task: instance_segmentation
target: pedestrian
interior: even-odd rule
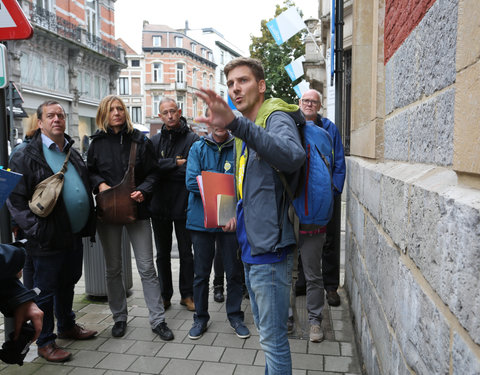
[[[134,128],[124,102],[118,96],[110,95],[101,100],[96,117],[97,131],[91,138],[87,161],[91,182],[95,193],[103,192],[119,184],[126,174],[130,157],[131,147],[136,146],[134,170],[135,187],[129,198],[136,202],[137,218],[132,223],[120,224],[98,220],[97,227],[103,249],[106,266],[106,280],[109,305],[113,315],[114,325],[112,329],[112,337],[123,337],[126,331],[128,314],[125,288],[122,277],[122,232],[125,227],[131,242],[142,284],[144,297],[149,313],[149,321],[153,332],[167,342],[175,337],[165,321],[165,313],[160,292],[160,287],[153,260],[153,252],[151,227],[147,205],[158,176],[158,169],[151,141],[139,131]]]
[[[287,324],[290,292],[292,279],[293,251],[296,242],[293,227],[288,218],[288,203],[279,172],[285,175],[290,187],[294,192],[298,182],[300,169],[306,157],[295,122],[287,112],[298,111],[298,106],[290,105],[279,99],[274,98],[265,100],[266,85],[263,67],[259,61],[251,58],[235,58],[224,67],[230,99],[244,117],[236,117],[226,102],[212,90],[202,88],[197,95],[204,100],[210,110],[210,115],[195,120],[217,127],[227,127],[237,139],[235,147],[235,174],[237,198],[237,216],[227,223],[225,230],[236,230],[244,264],[245,280],[249,293],[254,321],[260,336],[260,344],[265,354],[266,373],[275,374],[292,374],[291,356],[287,333]]]
[[[299,102],[299,105],[307,121],[313,121],[316,125],[321,127],[328,132],[333,141],[334,155],[334,164],[332,168],[333,189],[335,202],[333,207],[338,207],[338,201],[340,201],[345,179],[346,169],[344,151],[341,136],[335,124],[325,117],[323,117],[318,113],[322,106],[320,93],[313,89],[305,92]],[[322,265],[321,269],[323,278],[323,288],[325,289],[327,301],[330,306],[340,306],[340,297],[337,291],[340,280],[340,251],[335,249],[334,243],[335,229],[335,216],[342,214],[335,209],[333,216],[327,225],[326,232],[326,239],[323,246],[322,259]]]
[[[166,97],[160,101],[160,117],[164,123],[160,132],[152,137],[155,154],[163,177],[162,181],[156,187],[149,207],[152,217],[152,224],[157,252],[157,257],[156,261],[165,309],[170,307],[173,290],[171,265],[172,231],[174,225],[180,261],[179,286],[181,299],[180,304],[185,306],[190,311],[195,311],[193,299],[193,279],[194,275],[192,245],[189,233],[186,228],[186,216],[188,193],[185,184],[185,174],[190,147],[200,138],[188,127],[187,122],[174,99]]]
[[[84,328],[75,323],[75,315],[72,309],[75,285],[82,275],[83,253],[82,237],[93,236],[95,231],[93,202],[87,169],[81,156],[72,146],[75,141],[65,133],[66,117],[63,107],[56,101],[46,101],[37,108],[37,123],[39,128],[25,147],[14,153],[10,162],[10,169],[24,175],[8,199],[7,204],[13,219],[23,232],[27,240],[26,247],[27,251],[32,258],[34,271],[33,286],[40,290],[40,294],[35,298],[35,302],[44,314],[42,331],[37,341],[38,354],[50,362],[62,362],[70,359],[71,353],[57,346],[54,332],[54,310],[57,321],[58,338],[81,340],[92,338],[98,332]],[[62,192],[51,213],[45,217],[38,216],[31,211],[29,203],[38,184],[61,169],[67,159],[67,165]]]
[[[186,174],[186,186],[189,193],[187,216],[187,227],[190,231],[194,250],[194,278],[193,287],[195,308],[194,321],[189,333],[189,338],[194,340],[200,338],[207,329],[209,319],[208,304],[209,281],[214,258],[221,254],[227,282],[227,294],[226,311],[230,325],[238,337],[244,339],[250,337],[250,333],[244,322],[244,314],[241,309],[242,295],[242,263],[237,253],[238,245],[235,233],[231,232],[225,232],[220,228],[205,228],[204,221],[204,210],[197,179],[202,171],[206,171],[229,174],[233,174],[234,160],[233,153],[234,139],[226,128],[214,127],[209,127],[210,133],[193,144],[190,150]],[[216,243],[218,243],[217,254],[216,253]],[[222,285],[223,283],[223,270],[222,272]]]

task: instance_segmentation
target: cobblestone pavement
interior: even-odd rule
[[[193,314],[179,304],[178,286],[178,276],[179,264],[178,259],[172,259],[172,263],[175,291],[171,306],[166,313],[167,322],[175,335],[175,339],[168,343],[160,340],[150,329],[148,321],[148,314],[143,297],[140,280],[133,260],[133,288],[128,299],[129,313],[127,332],[123,338],[113,338],[110,331],[113,323],[108,305],[105,301],[88,299],[85,293],[85,282],[83,277],[77,285],[74,308],[77,314],[77,321],[90,329],[95,329],[100,332],[95,339],[84,341],[57,340],[57,344],[66,348],[73,353],[72,360],[63,364],[52,364],[37,356],[36,346],[32,345],[23,367],[0,364],[0,375],[11,374],[60,374],[83,375],[110,374],[169,374],[182,375],[219,374],[223,375],[234,374],[264,374],[264,356],[259,344],[257,331],[254,326],[248,298],[244,300],[245,321],[253,336],[246,340],[238,339],[229,325],[225,311],[225,305],[214,302],[211,292],[209,308],[211,319],[207,332],[198,340],[193,341],[188,338],[188,331],[191,327]],[[349,307],[344,290],[340,288],[342,303],[340,307],[330,307],[326,305],[323,324],[326,339],[320,343],[311,343],[306,337],[307,316],[304,296],[297,297],[299,321],[297,337],[290,337],[294,375],[345,374],[361,374],[360,364],[353,338],[353,329]],[[3,337],[4,323],[3,316],[0,320],[0,332]]]

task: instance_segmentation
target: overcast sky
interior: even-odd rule
[[[250,43],[250,35],[260,36],[260,20],[273,18],[276,4],[283,4],[283,0],[243,0],[239,1],[223,0],[175,0],[171,1],[159,0],[116,0],[115,5],[115,22],[116,38],[121,38],[139,54],[141,50],[141,37],[143,25],[143,20],[147,20],[151,24],[160,24],[169,26],[175,29],[183,28],[187,19],[191,29],[198,29],[211,27],[224,35],[225,39],[242,50],[247,56]],[[318,18],[318,0],[295,0],[295,6],[303,11],[303,20],[314,17]]]

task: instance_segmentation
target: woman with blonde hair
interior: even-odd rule
[[[125,334],[127,323],[127,308],[126,293],[122,277],[122,261],[121,240],[123,227],[127,229],[134,253],[143,288],[144,297],[149,313],[149,319],[153,332],[159,335],[161,339],[168,341],[175,337],[165,322],[165,313],[160,292],[160,287],[153,260],[152,234],[147,204],[157,179],[158,168],[152,144],[146,136],[134,128],[124,102],[117,96],[111,95],[104,98],[99,105],[96,117],[97,132],[91,137],[91,143],[88,151],[87,164],[94,193],[99,193],[117,185],[122,181],[129,165],[129,157],[132,145],[136,144],[136,152],[134,166],[135,187],[130,196],[137,206],[137,216],[135,221],[128,224],[119,224],[98,220],[97,229],[103,248],[106,265],[107,295],[114,322],[112,336],[121,337]]]

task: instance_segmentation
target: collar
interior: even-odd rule
[[[41,133],[42,144],[44,144],[48,149],[57,151],[58,152],[62,152],[56,143],[47,136],[45,134]],[[65,150],[68,144],[69,144],[68,140],[64,137],[64,141],[65,141],[63,149]]]

